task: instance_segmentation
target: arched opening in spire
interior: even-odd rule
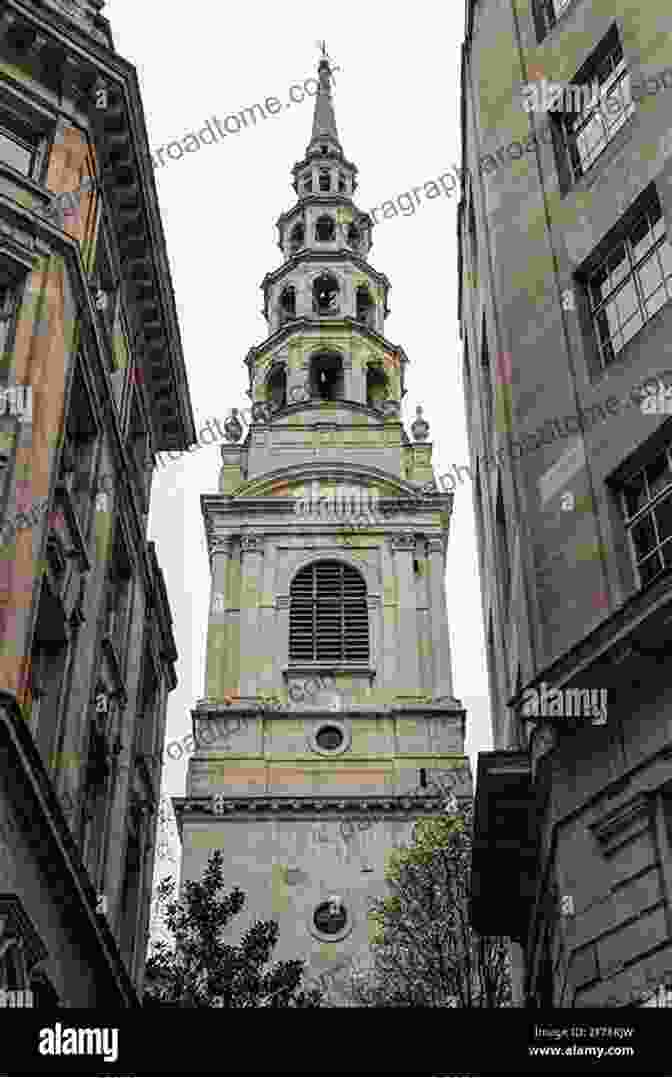
[[[350,224],[347,231],[347,241],[349,246],[356,250],[359,249],[361,241],[361,233],[358,227],[354,224]]]
[[[389,383],[386,375],[381,366],[377,365],[369,365],[367,368],[366,387],[368,407],[380,410],[388,395]]]
[[[294,285],[288,285],[283,290],[280,296],[279,304],[280,310],[280,324],[283,325],[287,322],[295,318],[296,314],[296,291]]]
[[[293,227],[290,233],[290,250],[291,254],[295,254],[304,246],[305,236],[305,229],[302,222],[297,222]]]
[[[335,223],[333,218],[327,215],[323,215],[317,219],[315,227],[315,237],[317,242],[332,242],[335,237]]]
[[[310,377],[311,391],[313,396],[323,400],[335,401],[344,399],[344,382],[343,361],[340,355],[332,353],[322,353],[311,358]]]
[[[331,273],[323,273],[318,276],[314,282],[313,287],[313,312],[318,315],[325,315],[334,314],[339,312],[338,296],[339,292],[339,287],[337,279]]]
[[[346,178],[344,174],[339,172],[338,179],[338,189],[339,193],[345,193],[347,185],[346,184]]]
[[[331,175],[329,169],[320,169],[319,176],[319,189],[321,193],[329,193],[331,190]]]
[[[286,368],[284,364],[274,364],[268,377],[267,384],[267,398],[270,402],[274,411],[286,407],[287,401],[287,379]]]
[[[365,323],[369,328],[373,328],[374,304],[370,293],[366,285],[360,285],[356,291],[356,320]]]

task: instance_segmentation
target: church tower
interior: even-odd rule
[[[204,697],[192,712],[196,749],[189,763],[186,797],[174,800],[183,845],[182,882],[199,879],[214,849],[224,850],[226,887],[241,886],[248,900],[231,929],[237,934],[255,919],[276,918],[281,929],[274,959],[306,958],[308,983],[323,972],[346,978],[350,960],[367,961],[369,897],[385,894],[385,859],[398,843],[410,841],[415,820],[445,811],[447,789],[461,799],[471,796],[471,779],[464,751],[465,710],[453,694],[444,576],[452,494],[438,493],[431,465],[432,448],[420,407],[409,438],[399,418],[408,359],[385,335],[390,282],[369,263],[373,221],[354,204],[357,169],[345,156],[336,129],[328,59],[320,60],[312,136],[303,160],[292,168],[296,203],[277,222],[282,263],[262,281],[268,337],[247,354],[253,421],[244,442],[238,416],[229,419],[218,493],[201,496],[212,576]]]

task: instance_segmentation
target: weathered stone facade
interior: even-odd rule
[[[258,413],[243,444],[223,446],[219,493],[202,497],[212,576],[204,700],[192,711],[197,748],[189,764],[186,798],[174,800],[183,843],[182,881],[199,879],[213,849],[224,850],[226,886],[241,885],[248,904],[232,928],[237,933],[254,918],[277,918],[280,928],[277,957],[307,959],[309,981],[325,972],[344,978],[353,959],[367,961],[369,898],[385,892],[386,857],[398,843],[410,840],[414,820],[443,811],[442,788],[470,797],[470,774],[464,755],[465,712],[453,695],[444,576],[452,496],[437,493],[425,423],[415,420],[411,442],[399,419],[407,358],[383,335],[388,282],[367,263],[372,222],[353,205],[356,168],[343,157],[332,111],[328,63],[321,61],[313,135],[305,160],[294,168],[297,205],[279,220],[280,245],[286,260],[263,284],[270,338],[247,354],[251,398],[271,407]],[[304,519],[296,510],[318,491],[326,499],[327,511]],[[316,580],[316,605],[308,615],[297,581]],[[322,570],[342,597],[319,590]],[[319,596],[341,612],[331,621]],[[360,506],[372,504],[377,512],[361,521]],[[223,728],[223,715],[241,720]]]
[[[9,1],[0,12],[0,344],[3,355],[0,389],[29,387],[33,414],[0,413],[0,476],[2,531],[0,602],[0,988],[35,991],[36,1004],[58,1001],[63,1007],[137,1006],[144,973],[167,696],[175,686],[175,646],[164,579],[146,531],[152,471],[157,450],[185,448],[196,440],[175,311],[165,302],[172,289],[151,171],[145,152],[147,139],[135,72],[114,50],[101,2],[15,4]]]
[[[463,193],[459,209],[460,320],[465,349],[464,376],[492,698],[494,752],[480,755],[476,801],[473,912],[476,929],[511,935],[520,970],[520,1002],[568,1007],[624,1004],[642,999],[672,974],[672,860],[668,787],[672,777],[669,664],[672,656],[669,525],[669,419],[641,408],[644,396],[672,380],[669,345],[672,316],[672,164],[669,115],[672,45],[655,8],[635,12],[625,3],[534,1],[522,8],[469,0],[463,58]],[[607,689],[608,721],[599,727],[559,713],[526,721],[521,706],[528,692],[545,682],[554,690]],[[598,78],[603,100],[576,113],[524,111],[520,86],[543,79],[584,86]]]

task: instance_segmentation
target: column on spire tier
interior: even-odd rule
[[[381,562],[382,598],[381,639],[380,654],[382,658],[381,664],[382,669],[376,680],[377,686],[384,686],[385,702],[391,703],[396,695],[398,668],[397,606],[398,589],[394,572],[394,562],[389,542],[383,542],[379,547]]]
[[[443,540],[439,538],[429,538],[427,544],[431,609],[431,632],[434,670],[433,687],[435,696],[439,698],[453,695],[450,642],[445,591],[445,565]]]
[[[248,533],[241,537],[241,575],[242,579],[240,621],[240,693],[242,697],[254,697],[257,693],[260,673],[264,664],[272,660],[265,654],[264,641],[260,638],[259,623],[262,578],[261,577],[264,553],[264,541],[262,536]]]
[[[403,697],[415,696],[421,692],[420,679],[418,645],[417,597],[414,570],[415,538],[411,532],[391,536],[389,541],[392,551],[394,568],[398,589],[398,615],[397,658],[398,667],[397,686],[397,695]]]
[[[227,693],[238,689],[237,661],[238,657],[237,602],[233,601],[233,582],[230,570],[233,553],[233,542],[231,538],[217,538],[211,549],[211,592],[206,654],[206,670],[204,694],[207,699],[222,699]]]
[[[346,393],[347,399],[366,405],[366,364],[368,356],[368,350],[366,344],[358,338],[352,338],[352,363],[346,386]]]

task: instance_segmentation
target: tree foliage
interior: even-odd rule
[[[384,898],[372,900],[370,912],[372,964],[353,970],[349,987],[350,1001],[359,1006],[501,1007],[511,1005],[511,982],[506,939],[479,937],[470,926],[468,915],[468,893],[472,843],[473,811],[470,807],[447,816],[420,820],[414,829],[413,844],[395,850],[389,859],[386,877],[390,893]]]
[[[176,886],[171,878],[164,881],[158,887],[159,899],[166,904],[166,923],[174,939],[174,947],[164,941],[157,942],[147,961],[144,1003],[149,1006],[164,1005],[193,1008],[216,1007],[318,1007],[323,995],[316,989],[304,990],[300,989],[305,963],[301,960],[279,961],[267,969],[278,935],[277,921],[255,921],[237,945],[226,942],[223,935],[231,919],[243,909],[246,895],[237,887],[223,896],[222,852],[214,851],[201,881],[187,882],[181,899],[168,901]]]

